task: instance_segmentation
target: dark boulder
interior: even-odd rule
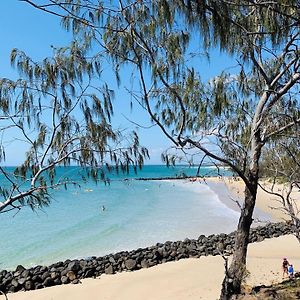
[[[46,278],[50,277],[50,273],[47,271],[43,273],[41,277],[41,278],[43,282]]]
[[[44,280],[43,284],[45,287],[49,287],[54,285],[54,282],[52,278],[50,277],[48,277]]]
[[[18,280],[14,279],[11,281],[11,285],[15,287],[16,289],[19,285],[19,284]]]
[[[96,269],[94,268],[87,268],[89,269],[85,269],[84,272],[84,276],[85,278],[89,278],[95,276],[95,273]]]
[[[32,281],[38,283],[42,283],[43,281],[44,280],[40,277],[42,276],[36,275],[35,274],[32,278]]]
[[[62,276],[61,279],[61,283],[64,284],[68,284],[70,281],[68,277],[66,276]]]
[[[26,278],[20,278],[19,280],[18,278],[18,283],[23,286],[26,280]]]
[[[34,289],[34,284],[31,280],[27,280],[24,284],[24,287],[26,291]]]
[[[27,269],[23,271],[20,276],[24,278],[28,278],[32,275],[30,270]]]
[[[17,266],[15,271],[18,272],[22,273],[22,272],[26,270],[26,268],[21,265],[19,265]]]
[[[35,289],[40,289],[44,288],[44,285],[40,283],[36,283],[35,285]]]
[[[54,281],[54,285],[61,285],[62,283],[61,278],[59,277],[57,278],[56,278],[52,281]]]
[[[76,274],[81,268],[81,266],[79,261],[75,260],[75,261],[70,262],[67,267],[68,270],[71,271],[75,272]]]

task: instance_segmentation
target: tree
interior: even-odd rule
[[[11,62],[17,67],[22,78],[15,81],[3,77],[0,81],[0,129],[3,137],[1,141],[1,163],[5,162],[5,156],[7,143],[13,143],[11,136],[21,140],[29,146],[23,164],[13,169],[0,166],[0,172],[5,183],[0,190],[2,199],[0,203],[0,213],[15,209],[20,209],[26,205],[34,209],[50,204],[50,197],[49,191],[59,186],[78,185],[79,183],[63,175],[57,178],[56,174],[58,166],[78,165],[84,168],[83,178],[90,177],[95,180],[103,180],[107,182],[107,173],[112,167],[118,171],[128,172],[131,164],[135,169],[143,164],[144,158],[148,156],[147,150],[139,145],[139,140],[135,133],[125,139],[120,130],[114,130],[110,123],[113,112],[112,102],[113,92],[106,84],[99,86],[91,76],[92,70],[100,76],[101,69],[97,61],[92,60],[88,62],[84,57],[84,53],[73,43],[69,48],[55,49],[53,58],[47,58],[39,63],[35,62],[24,53],[15,49],[11,53]]]
[[[228,165],[245,183],[245,198],[238,225],[233,259],[223,282],[221,299],[230,299],[240,292],[241,282],[245,268],[249,234],[259,181],[263,149],[270,147],[273,140],[284,140],[286,132],[295,132],[300,121],[298,92],[300,75],[299,68],[299,5],[298,1],[233,1],[209,0],[205,1],[187,0],[169,1],[165,0],[147,1],[115,1],[111,6],[93,1],[52,1],[42,6],[25,0],[38,8],[52,13],[63,18],[63,23],[66,28],[73,31],[75,37],[83,42],[82,47],[93,48],[93,52],[104,51],[110,57],[117,75],[122,66],[130,63],[137,75],[140,89],[131,91],[131,95],[145,108],[151,119],[173,143],[176,149],[187,155],[189,150],[201,151],[207,159]],[[237,60],[237,67],[233,73],[225,72],[208,82],[201,82],[201,60],[196,61],[193,54],[194,69],[188,62],[188,53],[198,54],[195,44],[196,39],[201,40],[205,49],[218,48]],[[167,164],[174,162],[176,157],[167,153],[163,156]],[[216,146],[212,149],[207,147],[208,140]]]
[[[276,146],[266,150],[263,154],[264,158],[263,166],[262,168],[264,176],[268,178],[273,178],[272,182],[268,182],[260,183],[261,188],[266,192],[271,195],[278,201],[279,205],[278,207],[274,207],[272,208],[281,210],[292,223],[294,233],[298,241],[300,242],[300,218],[299,203],[297,203],[297,198],[299,197],[300,183],[300,157],[298,149],[300,145],[299,134],[299,129],[291,135],[287,135],[285,140],[279,142],[275,140]],[[275,188],[275,183],[279,182],[282,186],[279,190]]]

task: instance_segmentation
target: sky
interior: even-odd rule
[[[35,60],[40,60],[52,54],[51,44],[57,47],[67,45],[71,38],[71,34],[66,32],[60,25],[60,21],[57,17],[42,12],[19,0],[7,0],[0,3],[0,34],[1,38],[0,51],[0,77],[15,79],[18,73],[10,65],[9,59],[11,50],[17,48],[24,51]],[[171,144],[157,126],[149,129],[137,128],[130,120],[147,128],[151,124],[148,115],[135,104],[132,110],[130,108],[130,95],[126,92],[124,84],[121,84],[119,90],[114,83],[114,77],[108,71],[103,79],[114,86],[116,94],[114,105],[114,116],[113,123],[115,127],[122,128],[137,129],[139,133],[141,144],[149,149],[151,159],[145,164],[161,164],[161,154],[165,149],[169,148]],[[207,79],[218,74],[222,70],[234,64],[228,57],[217,52],[212,52],[210,62],[203,60],[199,70],[203,79]],[[16,165],[22,162],[26,148],[25,144],[20,142],[16,148],[15,144],[8,146],[8,150],[6,154],[6,165]],[[126,71],[121,74],[126,76]]]

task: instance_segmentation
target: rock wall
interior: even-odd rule
[[[20,265],[13,271],[2,270],[0,273],[0,291],[5,293],[16,292],[22,290],[33,290],[51,286],[71,283],[75,284],[79,283],[81,278],[95,277],[104,274],[113,274],[117,272],[138,270],[138,269],[151,267],[158,264],[192,257],[197,258],[201,256],[225,254],[223,255],[228,255],[232,254],[234,245],[235,232],[228,234],[222,234],[206,236],[200,235],[198,239],[186,239],[182,241],[159,243],[153,246],[130,251],[124,251],[100,257],[92,257],[87,259],[73,260],[67,260],[63,262],[58,262],[48,266],[37,266],[27,269]],[[265,226],[262,226],[251,229],[250,238],[250,242],[258,242],[270,238],[292,233],[292,227],[285,223],[271,223]]]

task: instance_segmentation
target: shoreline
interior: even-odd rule
[[[227,257],[233,253],[235,238],[235,232],[228,234],[222,234],[206,236],[202,235],[196,240],[186,239],[183,241],[159,243],[153,246],[145,248],[140,248],[129,252],[125,251],[107,255],[102,257],[92,257],[89,259],[71,260],[61,261],[48,266],[38,266],[27,269],[20,265],[13,271],[0,271],[1,290],[6,293],[14,293],[23,290],[39,290],[47,287],[63,285],[70,283],[77,284],[84,278],[97,277],[107,274],[123,273],[125,271],[133,271],[145,269],[169,262],[190,258],[199,258],[211,256],[220,256],[221,253]],[[271,223],[265,226],[256,227],[251,229],[249,241],[251,243],[285,235],[292,233],[292,229],[288,224],[282,223]]]
[[[236,211],[241,212],[236,202],[242,204],[244,195],[244,191],[245,185],[243,181],[238,177],[234,178],[231,176],[215,177],[213,176],[205,178],[205,182],[210,186],[215,193],[218,194],[219,199],[228,207]],[[275,222],[280,222],[290,220],[290,217],[283,212],[281,203],[279,202],[279,198],[273,195],[267,194],[260,186],[257,192],[257,196],[255,208],[254,213],[254,222],[257,221],[258,223]],[[284,188],[283,184],[275,184],[274,188],[276,191],[283,192]],[[300,203],[300,193],[293,192],[294,199]],[[269,187],[269,184],[264,180],[260,183],[266,187]],[[226,197],[223,195],[226,194]]]
[[[108,300],[118,299],[122,300],[145,299],[153,300],[153,293],[152,289],[154,285],[161,286],[155,299],[198,299],[213,300],[219,296],[220,286],[224,272],[224,262],[219,253],[220,244],[224,245],[226,255],[231,254],[234,234],[227,234],[211,235],[207,237],[202,235],[198,238],[199,244],[193,240],[187,239],[183,241],[160,243],[146,248],[149,256],[158,259],[154,264],[138,259],[136,255],[142,252],[142,248],[131,251],[123,251],[113,254],[109,254],[101,258],[91,257],[91,261],[106,261],[101,269],[101,274],[97,274],[97,267],[82,263],[85,267],[77,263],[85,260],[68,260],[64,269],[59,269],[63,266],[59,262],[48,267],[41,267],[39,272],[43,269],[44,274],[43,282],[36,282],[38,290],[31,290],[32,284],[18,276],[33,268],[23,270],[20,266],[18,271],[12,272],[13,277],[17,277],[15,285],[17,289],[26,284],[30,291],[13,293],[9,293],[9,299],[16,300],[38,299],[55,300],[95,299],[100,294]],[[272,284],[281,280],[281,260],[283,256],[287,256],[295,266],[296,271],[300,271],[300,263],[299,244],[293,236],[285,229],[276,224],[269,224],[267,228],[274,225],[274,229],[262,230],[263,234],[259,233],[259,228],[252,228],[251,241],[247,263],[247,267],[250,272],[250,276],[247,280],[247,285]],[[217,195],[219,200],[230,209],[239,212],[239,208],[234,201],[238,201],[243,192],[243,184],[239,181],[234,181],[227,178],[209,177],[200,183],[205,184]],[[257,205],[261,213],[273,220],[282,219],[272,210],[267,210],[269,198],[264,195],[259,194]],[[176,243],[175,256],[171,256],[172,251],[164,254],[165,245],[172,247],[172,243]],[[83,278],[78,276],[79,269],[84,270],[85,277],[97,277],[97,279]],[[64,281],[52,287],[58,273],[61,281],[64,275]],[[120,264],[121,260],[124,269],[119,270],[113,267],[115,263]],[[0,284],[7,276],[1,271],[0,276]],[[60,284],[74,281],[73,284]],[[170,287],[169,280],[174,281]],[[0,300],[5,299],[4,296],[0,296]],[[187,251],[192,251],[189,255]],[[125,254],[125,258],[120,257]],[[127,255],[131,253],[132,257]],[[48,280],[45,286],[45,280]],[[83,283],[79,285],[74,283]]]
[[[123,272],[112,275],[105,274],[94,279],[88,278],[79,280],[81,284],[72,284],[55,286],[37,290],[8,294],[9,300],[87,300],[98,299],[101,294],[101,299],[112,300],[137,300],[141,299],[148,300],[156,299],[171,300],[180,300],[184,299],[193,300],[199,299],[206,300],[215,300],[219,296],[224,273],[224,261],[221,256],[203,256],[199,258],[189,258],[157,265],[150,268],[146,268],[132,272]],[[300,263],[299,244],[295,237],[290,235],[267,239],[261,242],[249,244],[249,248],[247,262],[247,269],[250,274],[246,281],[246,286],[252,286],[273,284],[282,281],[281,261],[283,255],[288,257],[289,261],[294,264],[296,272],[300,270]],[[5,296],[0,296],[0,300],[5,300]]]
[[[183,203],[181,206],[176,206],[176,213],[181,214],[181,210],[191,210],[193,214],[192,217],[198,218],[198,222],[193,223],[189,226],[184,227],[186,224],[178,225],[178,230],[174,231],[175,234],[163,234],[158,236],[153,234],[154,237],[147,241],[147,234],[145,234],[145,238],[142,242],[128,243],[128,245],[121,245],[116,248],[110,247],[108,250],[100,248],[99,252],[93,245],[97,245],[97,240],[95,243],[91,240],[91,251],[80,252],[75,247],[74,251],[70,246],[71,251],[66,251],[67,255],[63,254],[60,258],[58,255],[54,257],[48,256],[43,256],[43,251],[40,257],[39,255],[39,251],[36,251],[36,255],[29,259],[25,260],[13,258],[9,260],[7,260],[9,264],[2,263],[0,267],[11,270],[15,268],[17,264],[21,264],[27,267],[35,266],[37,264],[47,265],[52,263],[54,261],[70,259],[79,259],[94,256],[100,256],[120,251],[130,251],[140,247],[147,247],[158,242],[163,243],[168,240],[176,241],[188,238],[195,239],[201,234],[207,235],[220,233],[222,232],[229,233],[236,228],[237,217],[233,214],[234,221],[230,221],[231,217],[231,212],[227,211],[223,203],[219,198],[215,200],[215,193],[209,189],[209,187],[199,183],[195,184],[186,179],[180,179],[175,181],[163,178],[162,181],[171,183],[167,189],[176,191],[178,185],[181,193],[187,193],[188,197],[192,197],[192,203],[188,205],[183,204],[185,199],[178,198],[181,203]],[[202,221],[200,220],[205,217],[205,214],[199,218],[197,213],[193,208],[193,203],[202,209],[202,197],[209,198],[212,197],[212,201],[209,202],[210,209],[214,209],[214,207],[222,213],[225,210],[228,219],[227,223],[218,222],[219,226],[215,226],[215,221],[202,222],[205,223],[201,228]],[[99,215],[104,220],[111,211],[110,207],[107,205],[107,209],[104,213],[100,211]],[[209,195],[201,196],[201,194],[204,187],[204,192],[209,191]],[[160,189],[157,183],[156,190],[159,194],[161,189]],[[168,211],[167,205],[165,208],[166,213],[173,217]],[[163,193],[164,197],[168,197],[170,193]],[[97,230],[101,231],[101,228],[96,226],[93,228],[99,228]],[[176,186],[176,188],[172,188],[172,184]],[[198,227],[194,225],[198,223]],[[173,204],[169,201],[171,206]],[[151,231],[149,236],[151,237]],[[216,205],[214,204],[216,200]],[[152,195],[147,192],[151,196]]]
[[[204,179],[198,177],[178,178],[160,178],[159,180],[165,181],[166,180],[172,182],[173,179],[180,182],[184,183],[187,189],[191,187],[196,187],[200,185],[208,187],[217,197],[219,202],[227,208],[236,213],[239,214],[240,210],[235,201],[241,201],[239,197],[240,197],[243,191],[242,188],[241,181],[235,181],[230,178],[232,177],[221,177],[212,176]],[[279,219],[272,216],[265,211],[259,209],[255,211],[255,217],[259,219],[260,221],[263,220],[263,222],[254,222],[254,227],[265,224],[269,222],[275,222],[282,221],[282,219]],[[115,253],[119,251],[130,251],[135,249],[139,247],[145,247],[149,244],[146,244],[141,246],[116,250],[107,252],[99,255],[106,255],[110,253]],[[195,236],[187,236],[187,238],[194,239],[200,234],[204,234],[208,235],[221,233],[223,231],[203,233],[200,229]],[[84,256],[80,256],[76,255],[72,257],[65,257],[62,259],[84,259],[92,256],[96,254],[92,253],[90,255]],[[240,185],[240,191],[238,194],[236,191],[236,183]],[[224,230],[223,232],[230,233],[232,229],[228,230]],[[167,239],[159,241],[159,243],[164,243]],[[47,264],[51,264],[54,260],[47,262]],[[186,237],[181,237],[177,239],[182,240]],[[28,267],[35,266],[33,263],[32,265],[28,265]],[[8,269],[13,270],[13,267]],[[262,218],[257,216],[264,216]],[[172,240],[178,240],[173,238]],[[233,227],[236,228],[236,225]]]
[[[243,197],[244,189],[243,185],[238,182],[230,181],[227,177],[226,179],[222,178],[222,179],[215,177],[210,177],[205,179],[206,183],[211,190],[216,194],[221,202],[227,207],[236,212],[240,214],[240,206],[243,202]],[[265,202],[269,201],[268,196],[264,194],[262,198],[260,194],[260,198],[257,199],[256,208],[255,206],[253,217],[254,219],[253,226],[257,226],[271,222],[279,222],[283,220],[277,216],[269,210],[265,209],[265,206],[260,205],[260,202]],[[235,186],[239,185],[238,188]]]

